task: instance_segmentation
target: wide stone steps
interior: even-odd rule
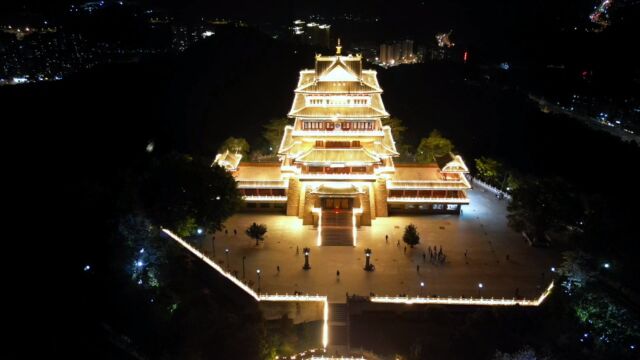
[[[352,212],[342,210],[338,211],[330,210],[325,210],[322,214],[322,224],[321,228],[322,246],[353,246],[353,223]]]

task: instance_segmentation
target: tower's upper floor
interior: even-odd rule
[[[315,55],[315,69],[301,70],[292,106],[288,115],[297,119],[302,119],[353,120],[378,119],[389,116],[381,99],[382,90],[378,82],[376,72],[372,70],[362,70],[362,55],[340,55],[341,48],[338,44],[336,55],[332,56]]]

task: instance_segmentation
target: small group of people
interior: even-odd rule
[[[428,252],[430,260],[431,261],[429,262],[442,264],[446,262],[447,255],[443,253],[442,245],[438,248],[434,244],[433,248],[430,246],[428,246]],[[423,252],[423,261],[426,262],[426,253]]]

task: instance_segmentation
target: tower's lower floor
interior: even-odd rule
[[[396,166],[392,173],[375,175],[331,174],[284,174],[279,163],[242,163],[234,173],[238,183],[238,187],[243,197],[245,210],[279,212],[302,219],[305,225],[319,226],[322,212],[330,210],[345,212],[350,210],[355,227],[371,225],[371,221],[378,217],[385,217],[395,213],[459,213],[462,205],[469,203],[465,190],[471,187],[462,174],[443,173],[435,164],[405,164]]]
[[[371,225],[371,220],[377,217],[385,217],[395,213],[448,213],[459,214],[462,204],[467,203],[454,198],[455,202],[448,202],[452,197],[443,197],[440,203],[437,198],[404,197],[396,191],[390,192],[395,196],[390,199],[385,180],[381,179],[373,181],[306,181],[295,178],[289,178],[286,190],[281,191],[279,197],[261,190],[263,195],[245,196],[249,192],[244,192],[245,198],[244,210],[281,212],[291,216],[296,216],[302,219],[304,225],[310,225],[319,226],[323,212],[348,213],[354,216],[355,227]],[[464,196],[464,192],[460,191],[460,197]]]

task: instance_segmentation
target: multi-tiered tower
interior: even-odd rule
[[[233,171],[248,207],[255,208],[286,208],[287,215],[301,217],[304,224],[317,224],[324,211],[333,214],[345,214],[345,219],[352,217],[355,225],[369,225],[376,216],[388,216],[389,211],[459,212],[460,205],[469,203],[465,192],[470,186],[464,175],[468,171],[461,157],[452,154],[440,164],[394,164],[393,158],[398,156],[390,126],[383,126],[383,120],[389,117],[381,98],[382,90],[378,82],[376,71],[362,69],[361,55],[342,55],[339,41],[335,56],[316,56],[314,69],[301,71],[289,117],[294,119],[293,125],[287,126],[278,151],[281,164],[240,163],[239,158],[227,153],[218,156],[215,161]]]

